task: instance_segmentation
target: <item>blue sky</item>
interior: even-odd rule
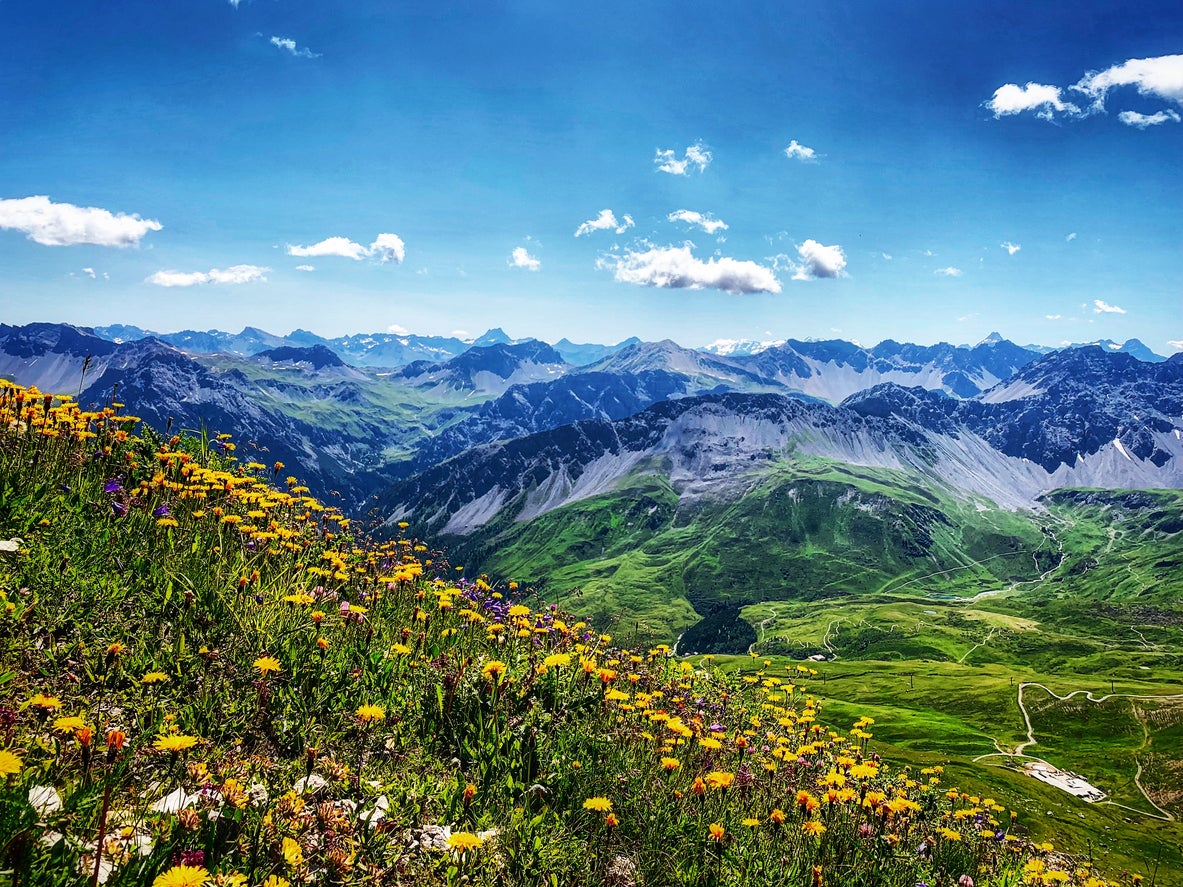
[[[502,326],[512,336],[614,342],[631,335],[701,345],[724,337],[976,342],[994,329],[1023,344],[1138,337],[1163,354],[1183,347],[1183,8],[1174,3],[1120,3],[596,3],[576,12],[552,2],[428,3],[192,0],[108,3],[0,0],[0,321],[126,322],[154,329],[261,327],[279,333],[299,326],[325,335],[398,329],[430,335]]]

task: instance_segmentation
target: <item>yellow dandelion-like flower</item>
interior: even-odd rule
[[[724,789],[728,788],[733,784],[735,777],[734,773],[717,771],[706,774],[705,781],[712,789]]]
[[[709,838],[716,841],[722,841],[726,835],[726,828],[720,823],[716,822],[709,825]]]
[[[465,832],[456,832],[449,836],[446,842],[448,847],[459,852],[465,852],[475,850],[481,847],[484,842],[479,836]]]
[[[384,708],[381,706],[373,704],[366,704],[359,707],[355,713],[360,722],[367,725],[379,722],[385,719],[386,715]]]
[[[59,710],[62,706],[62,702],[60,698],[55,696],[49,696],[38,693],[29,701],[32,707],[41,709],[45,711]]]
[[[279,673],[282,669],[278,660],[271,656],[266,655],[260,657],[253,662],[253,665],[264,677],[270,673]]]
[[[153,882],[153,887],[202,887],[211,877],[209,871],[202,866],[191,866],[182,864],[173,867],[157,876]]]
[[[298,593],[285,596],[283,599],[284,601],[298,605],[307,605],[314,602],[315,598],[305,593]]]
[[[169,676],[165,673],[160,671],[152,671],[144,675],[140,681],[141,684],[148,685],[165,682],[169,680]]]
[[[297,868],[303,864],[304,858],[301,846],[298,842],[289,837],[284,837],[282,843],[282,854],[288,866],[292,868]]]
[[[802,824],[802,831],[806,834],[814,836],[819,836],[826,831],[826,827],[821,822],[814,820],[810,820]]]
[[[497,660],[489,660],[482,669],[482,674],[486,679],[496,681],[500,680],[504,675],[506,671],[506,667],[505,663]]]
[[[4,777],[19,774],[23,768],[23,762],[21,757],[14,753],[9,751],[0,749],[0,777]]]
[[[593,797],[585,800],[582,805],[584,809],[597,812],[607,813],[612,811],[612,802],[608,799],[604,797]]]
[[[68,716],[58,718],[53,722],[53,730],[63,733],[70,733],[85,727],[85,722],[81,717],[75,716]]]
[[[290,887],[290,882],[286,879],[273,874],[264,881],[262,887]]]
[[[742,824],[746,827],[754,829],[758,828],[761,823],[760,819],[749,817],[743,819]]]
[[[570,666],[572,660],[570,654],[566,653],[556,653],[548,656],[544,659],[544,664],[549,668],[565,667]]]
[[[162,735],[155,741],[154,746],[157,750],[176,754],[194,747],[198,742],[198,738],[190,735],[180,734],[175,735]]]
[[[879,770],[878,766],[872,763],[857,764],[850,768],[850,777],[856,779],[861,779],[872,778],[876,776]]]
[[[681,766],[680,762],[677,758],[669,757],[661,757],[661,765],[663,769],[671,772],[677,769]]]

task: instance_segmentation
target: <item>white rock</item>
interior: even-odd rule
[[[318,774],[313,773],[298,780],[294,785],[294,791],[299,794],[314,793],[320,790],[327,784],[327,780]]]
[[[30,788],[27,799],[41,817],[60,811],[63,807],[63,802],[58,792],[51,786],[35,786]]]
[[[153,804],[152,809],[157,812],[175,814],[193,804],[199,799],[199,795],[189,795],[183,788],[179,787]]]

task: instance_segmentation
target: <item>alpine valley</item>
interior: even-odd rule
[[[701,350],[631,339],[614,346],[512,340],[498,328],[473,341],[383,333],[326,340],[302,330],[280,337],[257,329],[153,334],[125,325],[88,330],[58,323],[0,327],[0,374],[42,390],[75,393],[85,405],[126,400],[160,434],[176,428],[234,435],[242,460],[278,463],[355,515],[387,526],[406,520],[471,570],[515,577],[549,601],[578,607],[607,629],[680,644],[683,651],[743,652],[770,626],[753,615],[771,602],[834,601],[876,593],[991,596],[1071,569],[1073,513],[1084,500],[1063,490],[1091,489],[1089,504],[1116,499],[1101,511],[1111,559],[1125,539],[1109,523],[1147,509],[1144,533],[1177,532],[1176,522],[1159,514],[1180,507],[1175,494],[1133,496],[1105,491],[1183,489],[1183,353],[1164,360],[1138,342],[1088,344],[1054,351],[1015,345],[995,333],[974,347],[883,342],[870,349],[845,341],[720,344]],[[1173,580],[1160,568],[1145,577],[1139,596],[1168,595]],[[1089,564],[1086,585],[1095,584],[1106,563]],[[797,652],[825,655],[827,645],[803,643]]]
[[[1181,760],[1183,649],[1183,352],[1164,360],[1134,339],[1049,349],[1017,345],[995,334],[972,346],[881,343],[869,349],[846,341],[721,342],[695,351],[668,341],[604,345],[516,341],[497,329],[473,341],[385,333],[326,339],[301,331],[282,337],[254,329],[154,335],[133,327],[84,328],[47,323],[0,327],[0,375],[94,405],[124,403],[156,433],[232,434],[237,458],[293,475],[379,535],[396,536],[399,523],[468,574],[513,579],[534,606],[554,604],[586,618],[624,645],[668,643],[680,654],[718,654],[723,669],[741,669],[750,655],[819,674],[831,718],[883,716],[879,739],[917,766],[946,765],[964,789],[1013,798],[1048,815],[1034,830],[1095,851],[1111,869],[1157,858],[1159,884],[1183,884]],[[1037,781],[1021,765],[1050,767]]]

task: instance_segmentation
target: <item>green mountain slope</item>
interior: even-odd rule
[[[687,650],[738,652],[757,639],[751,627],[739,620],[739,607],[765,601],[819,601],[857,596],[895,587],[910,593],[971,594],[1033,579],[1055,562],[1055,548],[1035,515],[998,511],[920,488],[903,472],[857,468],[819,459],[781,462],[735,499],[680,499],[663,473],[638,473],[613,492],[573,503],[526,522],[515,522],[508,507],[497,520],[466,537],[446,539],[455,560],[532,584],[544,599],[574,605],[617,633],[671,641],[705,616],[705,629],[716,639],[689,635]]]

